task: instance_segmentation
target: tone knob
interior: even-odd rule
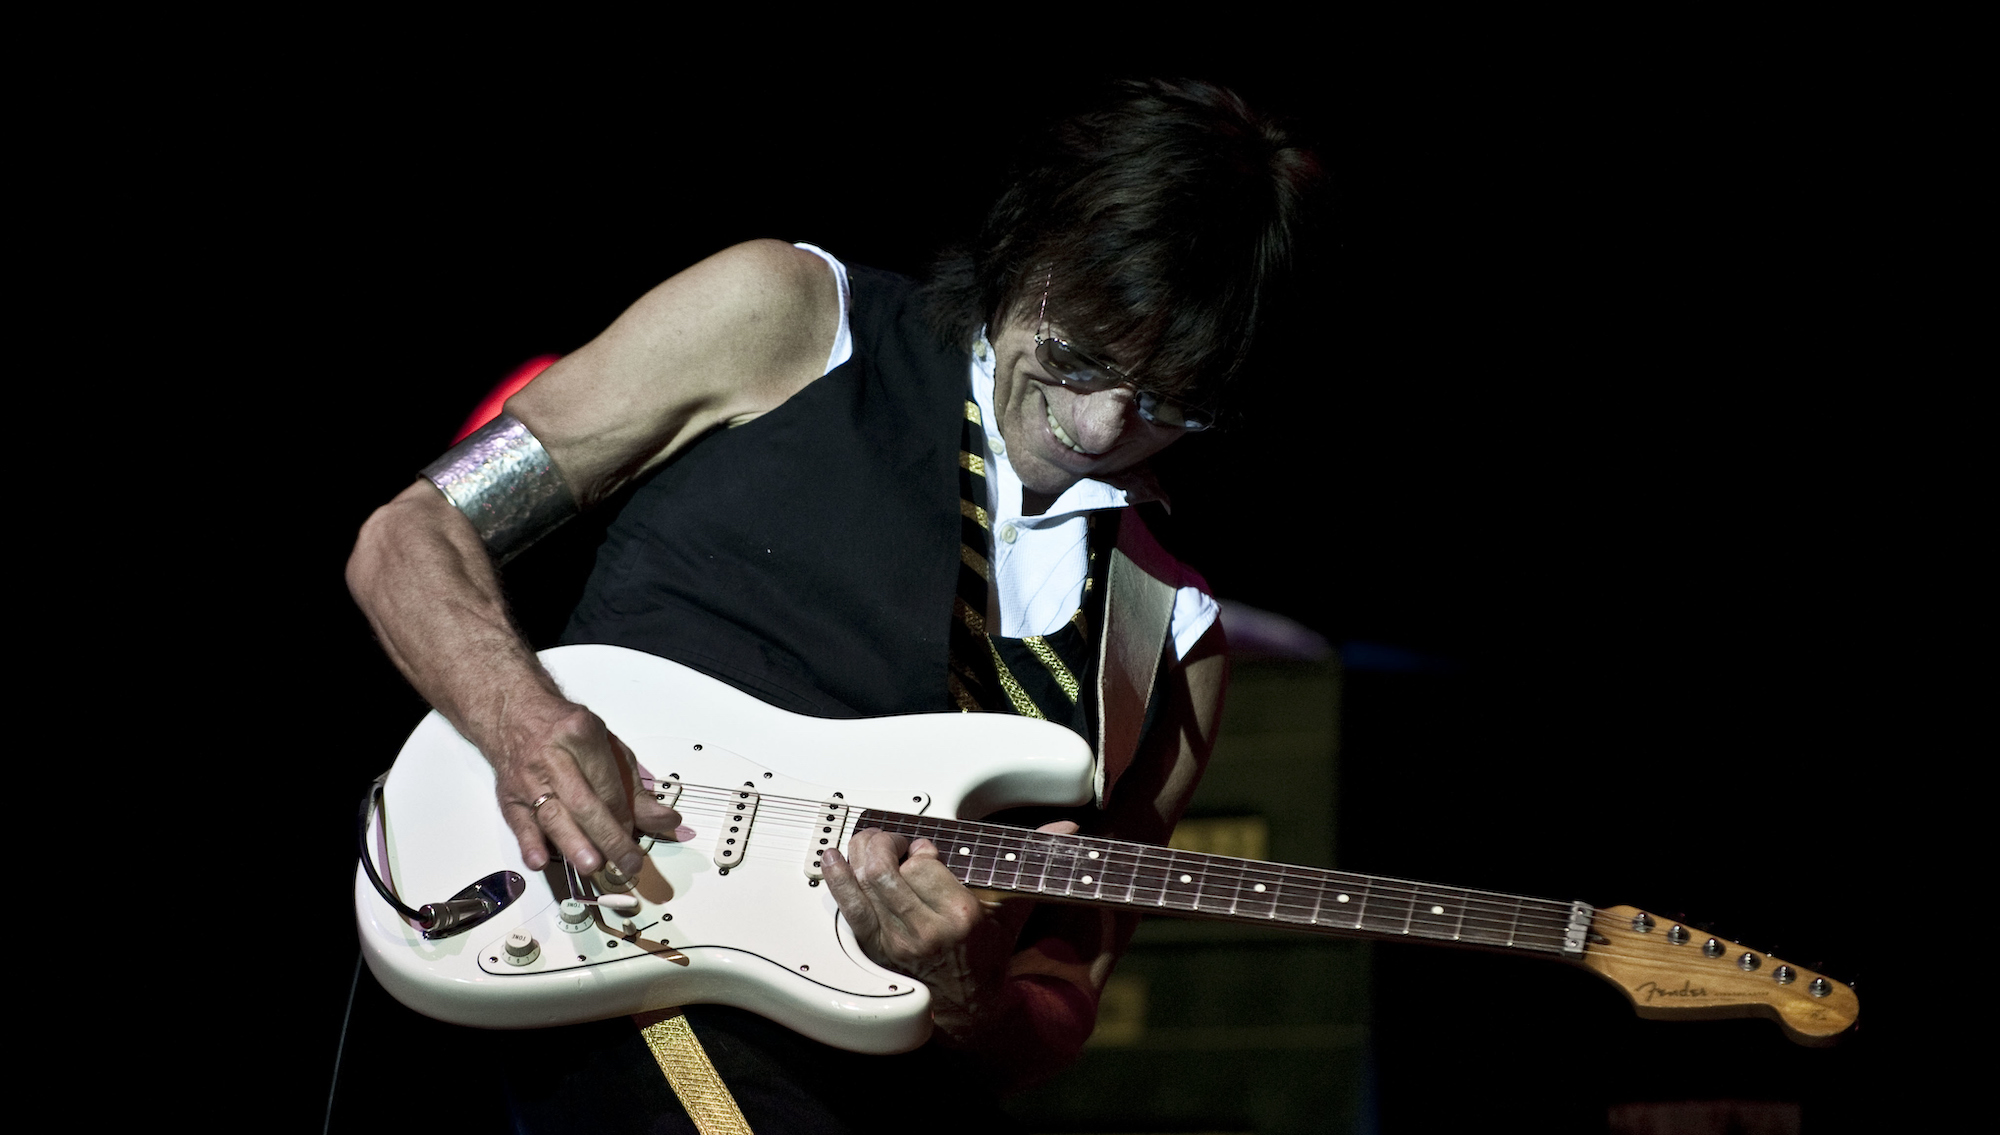
[[[539,944],[531,934],[524,929],[516,929],[507,936],[504,945],[504,953],[508,965],[526,966],[539,958]]]
[[[592,922],[589,909],[584,903],[574,899],[565,899],[561,904],[559,910],[559,924],[562,930],[569,933],[580,933],[589,928]]]

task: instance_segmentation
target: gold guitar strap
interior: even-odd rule
[[[641,1035],[673,1091],[701,1135],[755,1135],[739,1107],[680,1008],[633,1015]]]

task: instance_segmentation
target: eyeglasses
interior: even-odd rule
[[[1066,341],[1049,334],[1046,310],[1049,290],[1046,284],[1041,304],[1039,329],[1036,335],[1036,357],[1056,385],[1090,394],[1122,386],[1135,390],[1138,415],[1149,424],[1195,432],[1211,428],[1215,423],[1213,414],[1160,393],[1138,387],[1135,381],[1113,366],[1096,361]]]

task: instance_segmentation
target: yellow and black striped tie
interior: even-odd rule
[[[1018,639],[999,638],[987,622],[992,579],[992,523],[988,511],[987,448],[978,404],[967,399],[959,464],[961,528],[961,566],[951,628],[951,663],[948,680],[952,705],[964,712],[1009,712],[1057,721],[1087,736],[1085,690],[1089,686],[1092,655],[1086,611],[1080,608],[1058,632]],[[1093,523],[1091,559],[1092,577],[1100,558]],[[1086,578],[1086,609],[1097,581]]]

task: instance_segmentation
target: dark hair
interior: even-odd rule
[[[1046,284],[1049,312],[1081,350],[1114,360],[1149,387],[1212,407],[1241,368],[1273,285],[1288,271],[1302,232],[1307,191],[1318,178],[1318,163],[1276,124],[1256,114],[1233,92],[1201,81],[1118,83],[1109,102],[1055,125],[1036,139],[972,245],[944,256],[929,287],[932,315],[942,335],[969,346],[982,323],[997,328],[1019,309],[1038,307]]]

